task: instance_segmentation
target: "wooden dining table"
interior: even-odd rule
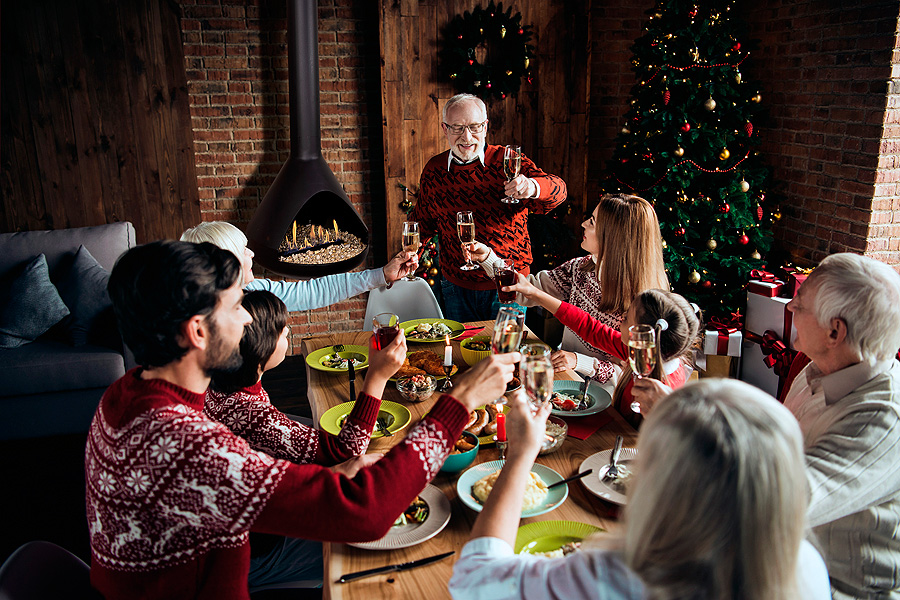
[[[469,537],[477,513],[465,506],[459,498],[455,486],[460,473],[448,474],[440,473],[432,483],[444,493],[451,503],[451,517],[446,527],[434,537],[411,547],[391,550],[366,550],[339,543],[324,543],[324,599],[428,598],[434,600],[450,597],[447,586],[454,563]],[[617,435],[623,435],[625,447],[634,447],[638,433],[612,408],[607,408],[612,420],[583,441],[569,436],[557,452],[537,457],[537,462],[551,468],[564,477],[573,476],[584,459],[600,451],[612,449]],[[522,519],[521,524],[550,520],[563,520],[585,523],[607,529],[615,527],[620,508],[597,497],[576,481],[569,484],[568,498],[555,510],[539,516]],[[316,425],[325,410],[349,400],[348,376],[312,369],[307,364],[308,396]],[[338,583],[338,579],[344,574],[420,559],[455,550],[455,555],[441,561],[406,571],[382,574],[346,583]],[[367,344],[372,332],[356,331],[329,334],[303,340],[301,348],[305,356],[316,350],[337,344]],[[421,419],[441,395],[437,392],[425,402],[411,403],[404,400],[389,382],[382,399],[400,403],[410,409],[413,423]],[[401,434],[389,438],[374,439],[368,451],[384,452],[403,438]],[[499,451],[492,445],[480,447],[474,464],[499,459]],[[443,356],[444,344],[408,342],[410,350],[430,349]],[[452,341],[454,364],[459,365],[461,372],[468,368],[463,359],[459,341]],[[466,323],[466,327],[485,326],[480,335],[491,335],[493,322]],[[557,380],[581,380],[572,370],[554,374]],[[365,372],[357,374],[357,390]]]

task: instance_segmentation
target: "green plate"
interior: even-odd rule
[[[388,431],[395,434],[403,429],[410,423],[411,417],[410,411],[402,405],[391,401],[382,401],[379,412],[378,418],[385,418],[388,425]],[[334,435],[339,434],[344,421],[353,409],[355,402],[346,402],[325,411],[320,419],[320,425],[321,429]],[[371,435],[372,439],[384,437],[383,433],[376,428]]]
[[[349,369],[343,368],[334,368],[324,365],[323,362],[329,355],[337,354],[344,358],[357,357],[361,354],[365,362],[354,367],[357,372],[368,367],[368,347],[361,345],[344,345],[344,350],[340,352],[335,352],[334,347],[330,346],[311,352],[306,358],[306,363],[312,368],[321,371],[333,373],[347,373]]]
[[[556,550],[569,543],[581,541],[592,534],[603,531],[601,528],[579,522],[555,520],[530,523],[519,527],[513,550],[516,554],[546,552]]]
[[[400,323],[399,327],[403,330],[408,342],[427,343],[442,343],[445,341],[443,336],[433,339],[417,339],[409,337],[409,333],[417,326],[422,323],[428,323],[433,324],[438,323],[442,323],[451,329],[450,339],[454,339],[464,333],[465,329],[464,325],[459,322],[447,319],[426,318],[424,319],[416,319],[407,321]]]

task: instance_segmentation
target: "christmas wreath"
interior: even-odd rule
[[[474,94],[486,100],[492,97],[503,99],[508,95],[518,93],[523,76],[530,84],[532,80],[530,66],[534,48],[528,44],[532,36],[531,25],[521,25],[521,13],[512,14],[511,6],[504,12],[502,3],[495,5],[492,1],[485,10],[480,6],[453,19],[446,29],[445,46],[442,52],[442,64],[445,75],[458,91]]]

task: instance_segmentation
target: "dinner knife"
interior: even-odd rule
[[[430,564],[444,559],[454,554],[455,550],[445,553],[405,563],[391,565],[348,574],[341,576],[338,580],[339,583],[344,583],[362,578],[384,573],[403,571]]]
[[[353,360],[351,357],[348,361],[349,388],[350,394],[350,402],[355,401],[356,396],[355,391],[355,370],[353,364]]]

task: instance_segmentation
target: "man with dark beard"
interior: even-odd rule
[[[382,537],[401,513],[437,473],[474,408],[502,394],[520,354],[512,353],[490,357],[458,378],[453,397],[444,394],[425,417],[383,458],[366,454],[344,470],[279,460],[252,448],[247,441],[203,412],[211,372],[240,366],[239,345],[243,329],[252,319],[242,305],[241,266],[234,254],[210,244],[164,241],[133,248],[121,257],[111,273],[108,288],[123,338],[140,365],[112,384],[103,397],[91,425],[86,450],[86,505],[92,552],[91,583],[107,600],[145,598],[247,599],[250,558],[249,531],[314,540],[342,542],[371,541]],[[369,367],[360,394],[375,414],[386,382],[402,364],[406,353],[405,337],[401,335],[379,351],[370,344]]]

